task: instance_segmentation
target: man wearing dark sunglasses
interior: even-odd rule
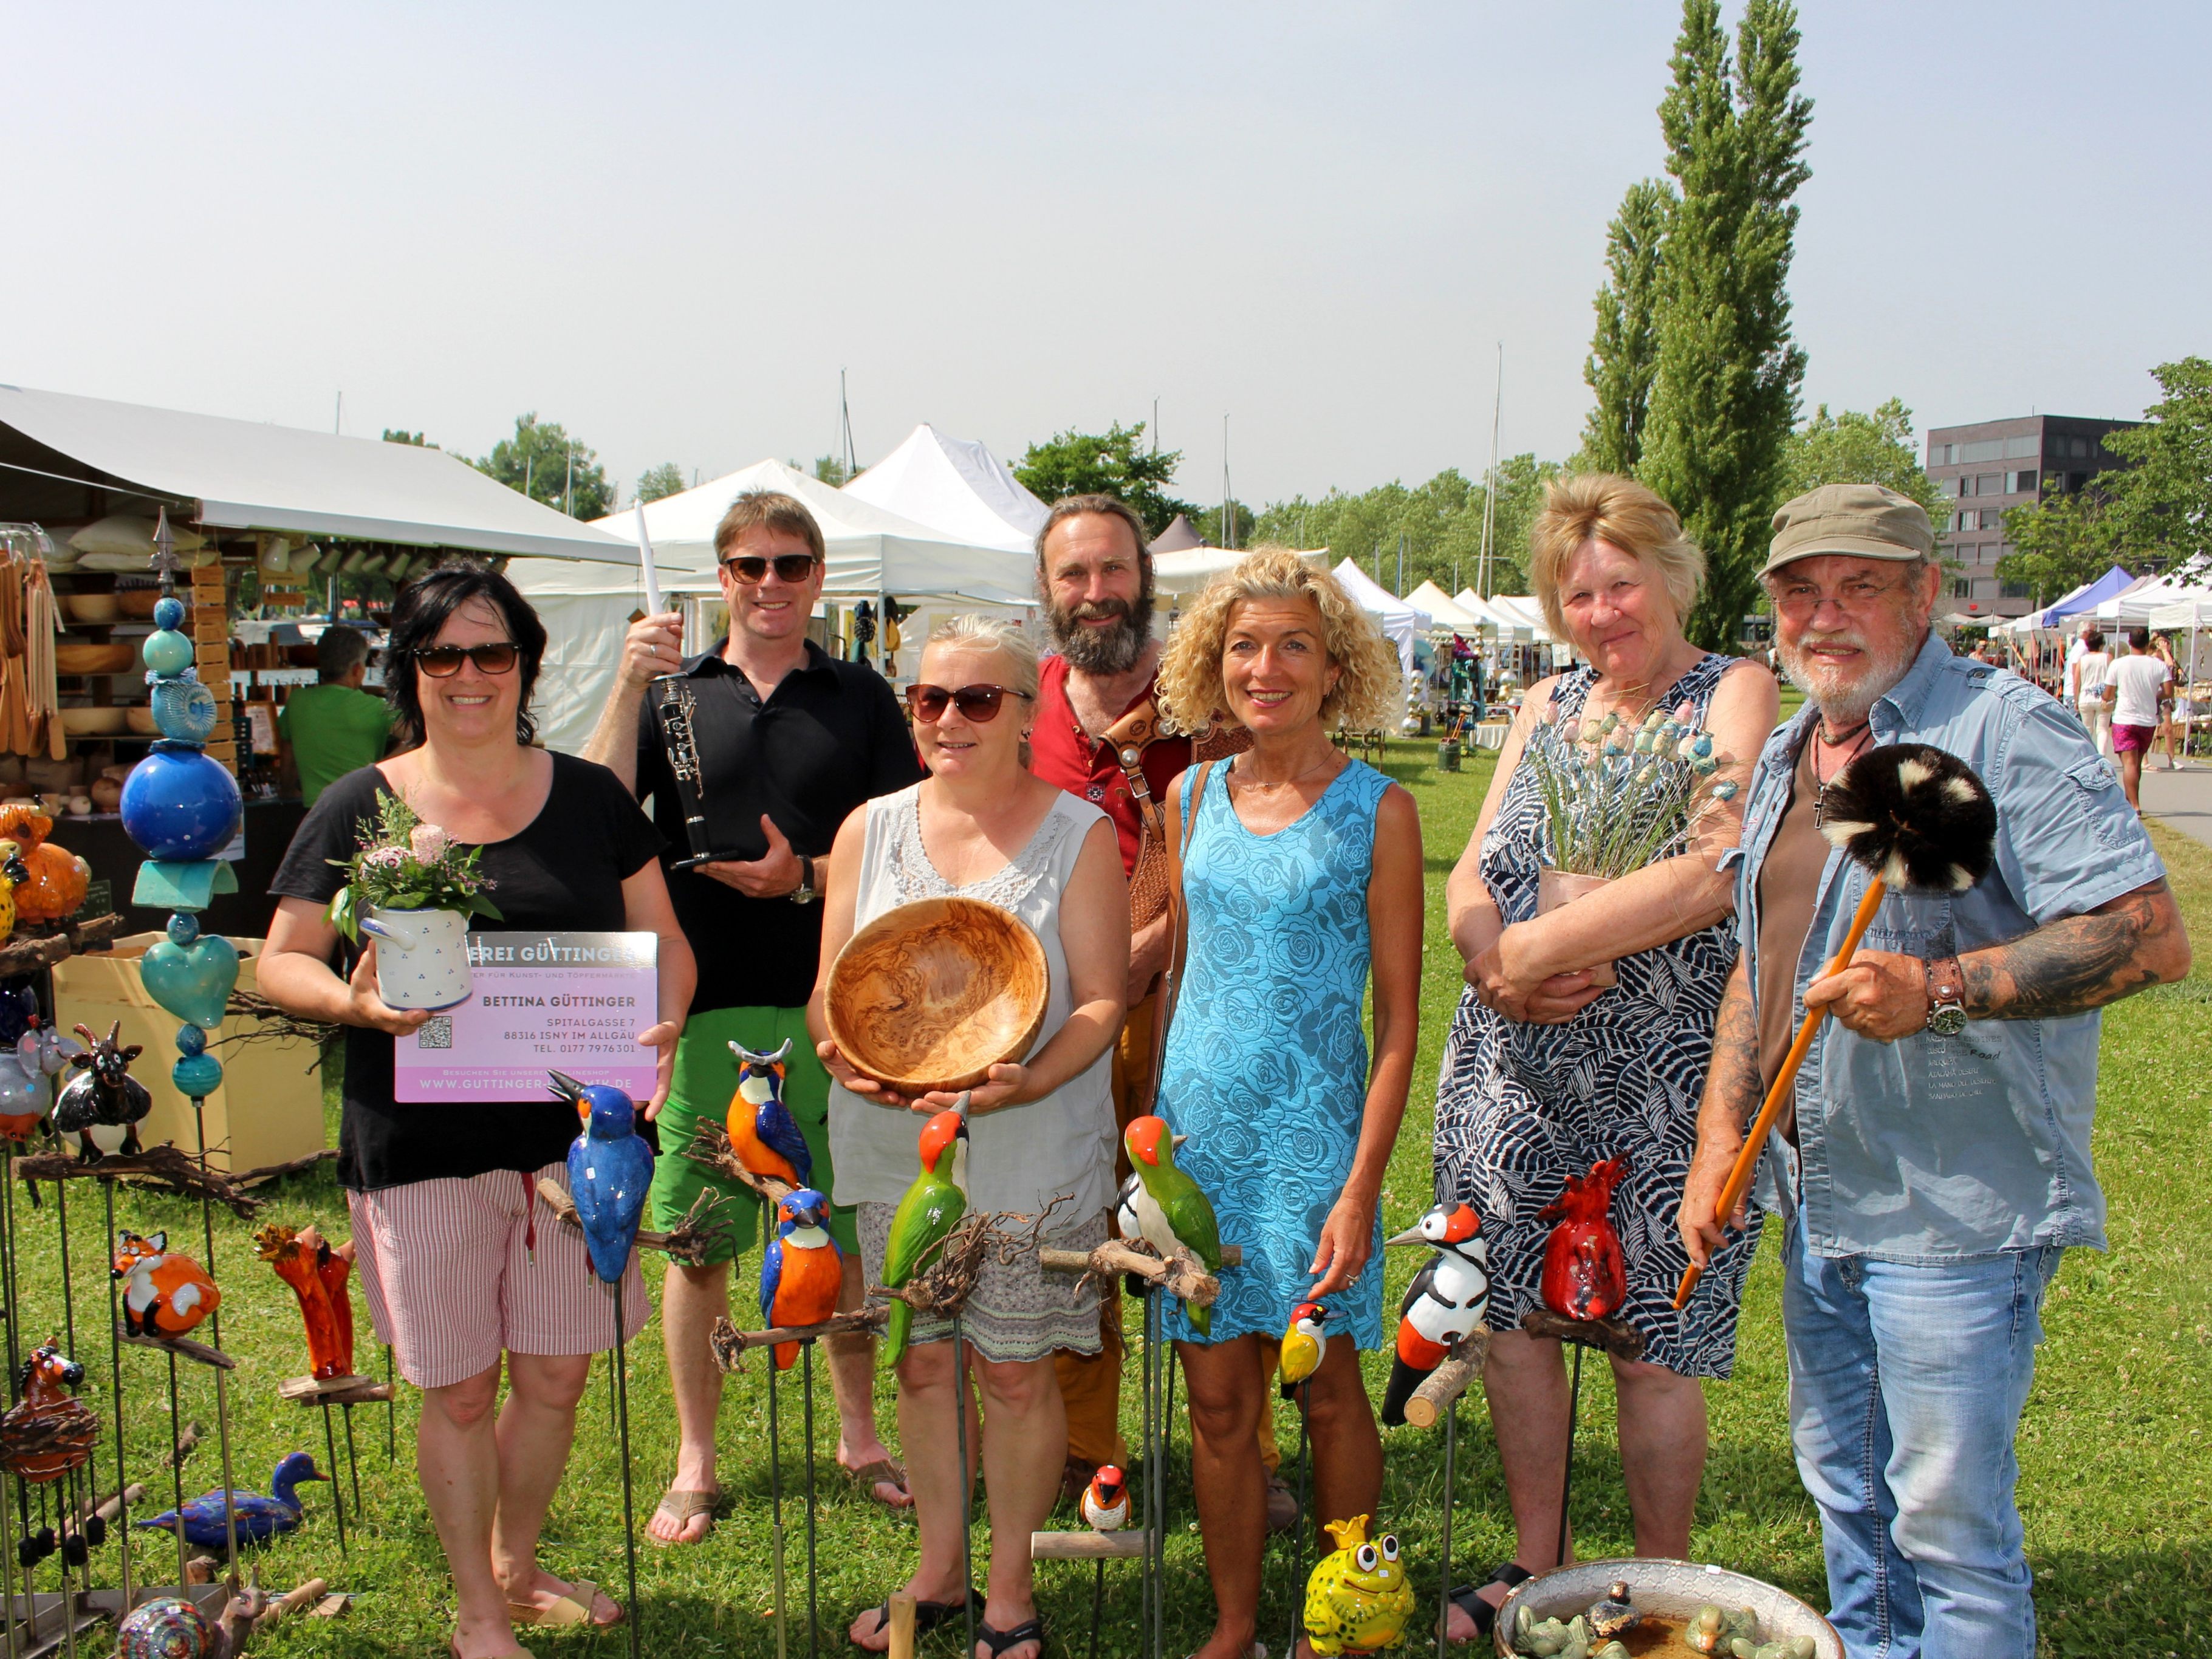
[[[823,582],[825,551],[819,527],[803,503],[788,495],[757,491],[737,498],[716,530],[715,544],[729,634],[701,656],[682,657],[680,615],[647,616],[629,629],[614,697],[586,750],[648,799],[673,860],[690,849],[684,811],[648,688],[661,676],[678,676],[692,700],[691,722],[710,847],[731,854],[667,876],[672,901],[698,962],[699,979],[659,1127],[662,1146],[677,1154],[701,1121],[722,1122],[738,1084],[732,1042],[758,1054],[785,1052],[782,1095],[812,1153],[811,1186],[834,1191],[826,1126],[828,1083],[805,1028],[805,1011],[817,974],[827,856],[843,819],[866,800],[901,789],[924,776],[905,718],[888,683],[865,665],[833,660],[806,634]],[[707,1343],[715,1317],[728,1313],[728,1258],[701,1269],[670,1263],[661,1311],[681,1441],[675,1477],[647,1529],[659,1542],[698,1542],[712,1524],[720,1375]],[[842,1425],[837,1459],[877,1500],[901,1508],[911,1502],[874,1423],[872,1341],[857,1336],[829,1338],[830,1371]],[[750,1192],[716,1179],[679,1153],[657,1163],[649,1225],[672,1227],[708,1184],[737,1206],[736,1243],[758,1237]],[[833,1208],[830,1228],[847,1254],[846,1307],[860,1305],[860,1254],[851,1208]]]

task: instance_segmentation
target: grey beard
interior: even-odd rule
[[[1900,682],[1916,662],[1923,641],[1915,639],[1896,656],[1876,655],[1861,681],[1848,689],[1822,692],[1814,683],[1802,652],[1780,647],[1778,653],[1785,675],[1818,708],[1832,727],[1852,727],[1869,718],[1874,702]]]
[[[1073,668],[1086,673],[1113,677],[1126,672],[1134,666],[1148,642],[1153,608],[1152,596],[1147,592],[1134,601],[1128,616],[1118,618],[1112,628],[1103,630],[1091,629],[1055,614],[1049,617],[1049,629],[1055,646]]]

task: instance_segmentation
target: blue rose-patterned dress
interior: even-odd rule
[[[1618,960],[1618,982],[1565,1024],[1510,1022],[1463,994],[1443,1054],[1436,1109],[1435,1177],[1438,1199],[1468,1202],[1479,1213],[1489,1253],[1492,1328],[1514,1329],[1537,1306],[1542,1255],[1553,1225],[1537,1214],[1597,1160],[1619,1157],[1628,1165],[1610,1210],[1626,1257],[1628,1299],[1620,1314],[1646,1336],[1645,1360],[1689,1377],[1726,1377],[1732,1370],[1735,1321],[1759,1225],[1753,1208],[1750,1236],[1720,1253],[1680,1314],[1671,1301],[1688,1259],[1675,1229],[1722,995],[1738,950],[1733,916],[1672,942]],[[1524,764],[1510,782],[1480,849],[1480,874],[1507,924],[1534,919],[1545,849],[1546,817],[1534,776]],[[1666,694],[1668,708],[1688,702],[1704,726],[1721,678],[1735,659],[1708,653]],[[1553,694],[1559,719],[1578,718],[1595,678],[1587,666],[1562,676]]]
[[[1176,1159],[1212,1200],[1223,1242],[1243,1248],[1243,1265],[1224,1271],[1207,1338],[1198,1338],[1178,1303],[1167,1317],[1172,1339],[1218,1342],[1252,1332],[1278,1338],[1315,1280],[1310,1270],[1324,1224],[1350,1176],[1367,1092],[1369,1054],[1362,1017],[1370,958],[1368,898],[1376,813],[1390,780],[1354,759],[1298,820],[1268,836],[1248,830],[1231,805],[1225,765],[1213,765],[1182,853],[1183,890],[1188,910],[1188,956],[1164,1055],[1160,1112],[1174,1131],[1191,1137]],[[1327,1299],[1332,1329],[1367,1349],[1380,1346],[1382,1265],[1379,1208],[1370,1261],[1356,1281]],[[1182,783],[1182,820],[1189,824],[1194,768]]]

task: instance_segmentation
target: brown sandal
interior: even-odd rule
[[[557,1628],[582,1625],[604,1629],[620,1625],[628,1618],[625,1611],[609,1596],[607,1602],[617,1609],[615,1618],[602,1621],[592,1618],[592,1606],[599,1598],[599,1586],[592,1580],[572,1581],[567,1592],[544,1605],[508,1601],[509,1620],[515,1625]]]
[[[665,1491],[656,1507],[655,1516],[665,1514],[679,1529],[695,1516],[704,1514],[709,1517],[709,1528],[696,1540],[664,1540],[653,1537],[649,1532],[646,1534],[649,1540],[663,1547],[679,1542],[703,1542],[714,1531],[714,1514],[720,1495],[718,1491],[698,1491],[672,1487]]]
[[[896,1458],[885,1457],[874,1460],[856,1468],[840,1467],[848,1480],[869,1500],[881,1504],[887,1509],[896,1510],[912,1507],[912,1496],[903,1463]],[[874,1489],[878,1483],[894,1485],[908,1495],[908,1502],[903,1505],[889,1503],[877,1497]]]

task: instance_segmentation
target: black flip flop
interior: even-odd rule
[[[1038,1644],[1040,1655],[1043,1652],[1045,1631],[1040,1618],[1033,1616],[1008,1631],[1001,1632],[979,1620],[976,1628],[976,1635],[979,1641],[988,1647],[994,1659],[997,1659],[1009,1649],[1025,1642],[1034,1641]]]
[[[943,1602],[916,1601],[915,1626],[917,1638],[963,1614],[969,1605],[975,1608],[979,1620],[984,1603],[982,1596],[971,1588],[965,1601]],[[883,1619],[878,1631],[887,1633],[890,1620],[890,1602],[887,1599],[875,1609]],[[861,1649],[863,1652],[889,1651]]]
[[[1455,1587],[1449,1593],[1449,1601],[1464,1611],[1474,1623],[1478,1638],[1491,1633],[1498,1610],[1478,1594],[1481,1586],[1467,1584]],[[1534,1576],[1529,1571],[1510,1560],[1498,1567],[1485,1583],[1503,1584],[1510,1589]]]

